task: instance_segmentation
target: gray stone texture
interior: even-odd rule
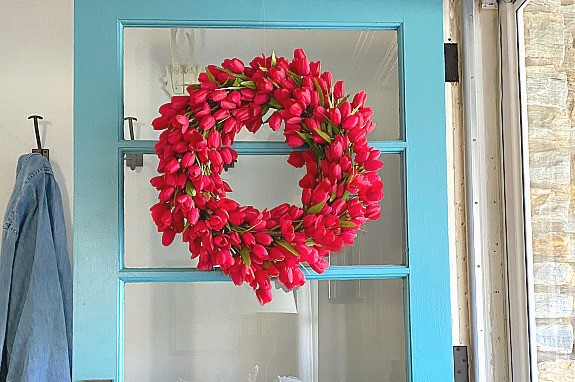
[[[553,66],[528,66],[526,70],[527,84],[526,83],[527,101],[529,106],[533,105],[559,109],[564,110],[566,106],[568,93],[567,74],[565,71],[558,72]]]
[[[562,286],[571,285],[573,280],[574,272],[572,265],[567,263],[553,262],[543,262],[539,263],[534,263],[533,267],[534,279],[534,283],[536,284],[552,286]]]
[[[558,382],[575,381],[575,356],[573,349],[575,315],[573,311],[575,291],[575,66],[575,0],[532,0],[524,9],[524,25],[528,130],[532,243],[534,259],[533,276],[536,289],[534,307],[536,322],[536,340],[538,352],[538,374],[540,382]]]
[[[572,324],[566,324],[558,323],[556,324],[547,325],[541,324],[537,325],[536,330],[537,351],[550,351],[562,354],[568,354],[572,353],[574,336]]]
[[[560,359],[558,360],[539,362],[538,367],[539,382],[570,382],[575,381],[575,360],[564,360]]]
[[[572,295],[557,293],[535,293],[535,316],[538,318],[559,318],[571,316],[573,309],[573,297]]]
[[[531,187],[536,188],[559,190],[566,190],[566,186],[570,186],[571,176],[571,155],[567,153],[562,153],[555,150],[530,153],[530,165]]]
[[[526,12],[524,17],[525,33],[525,56],[527,65],[552,65],[563,60],[565,53],[565,48],[563,31],[564,25],[564,18],[562,14],[547,12]],[[539,33],[545,29],[547,33]]]
[[[565,113],[558,109],[543,106],[529,105],[528,110],[529,119],[528,124],[529,151],[531,153],[549,150],[550,146],[556,149],[560,149],[568,152],[572,144],[572,124],[570,119]]]

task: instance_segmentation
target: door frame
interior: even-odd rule
[[[533,301],[535,301],[531,221],[529,170],[527,96],[526,91],[525,44],[523,32],[523,10],[530,0],[514,0],[513,2],[500,4],[499,13],[499,21],[501,32],[501,55],[502,59],[501,86],[502,108],[501,106],[503,143],[502,149],[504,172],[504,182],[507,254],[506,255],[508,272],[507,281],[508,286],[509,332],[508,346],[510,351],[509,369],[510,380],[514,382],[538,382],[538,374],[535,313]]]

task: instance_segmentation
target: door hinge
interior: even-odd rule
[[[467,346],[453,346],[454,366],[454,382],[469,382],[468,363],[468,359]]]
[[[458,47],[458,43],[445,43],[444,46],[445,70],[445,82],[459,82],[459,68]]]

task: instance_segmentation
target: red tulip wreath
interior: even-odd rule
[[[275,277],[290,290],[305,283],[305,276],[301,269],[306,263],[319,274],[329,266],[325,258],[332,252],[353,244],[358,229],[368,220],[374,220],[380,217],[379,201],[383,198],[383,184],[377,172],[384,164],[378,159],[380,152],[368,145],[366,135],[376,127],[370,120],[373,110],[364,106],[366,95],[362,90],[349,103],[342,80],[333,84],[331,72],[320,72],[320,62],[309,62],[302,49],[297,49],[291,62],[282,57],[255,57],[247,67],[237,58],[224,60],[220,67],[210,65],[199,77],[199,84],[188,86],[189,96],[173,96],[171,102],[159,107],[160,116],[152,122],[154,129],[163,131],[155,147],[159,160],[158,172],[162,175],[152,178],[151,183],[159,192],[159,202],[151,208],[152,217],[162,235],[162,245],[170,245],[177,233],[182,233],[183,241],[188,243],[192,258],[199,257],[197,269],[210,270],[216,265],[238,285],[248,282],[262,305],[273,299],[270,279]],[[295,167],[306,167],[306,175],[298,182],[302,190],[302,206],[285,204],[261,211],[251,206],[242,206],[225,195],[233,190],[220,176],[224,167],[237,159],[238,155],[231,147],[235,136],[244,126],[254,134],[266,122],[274,132],[283,126],[287,145],[296,148],[306,145],[304,151],[292,151],[287,162]]]

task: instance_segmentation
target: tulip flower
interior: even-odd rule
[[[338,99],[345,97],[345,89],[344,82],[342,81],[337,81],[334,86],[334,93],[333,91],[334,96]]]
[[[334,125],[338,125],[341,123],[342,119],[341,112],[339,108],[331,108],[333,109],[329,109],[327,113],[328,114],[328,118],[332,124],[333,123]]]
[[[190,105],[197,105],[202,103],[207,100],[208,95],[208,91],[204,89],[197,89],[199,90],[195,90],[190,93],[189,101]]]
[[[244,65],[242,61],[236,58],[232,58],[234,59],[227,59],[222,62],[222,67],[231,71],[239,74],[243,73],[244,69],[245,69]]]
[[[259,301],[262,306],[269,302],[273,299],[273,295],[271,289],[266,289],[259,287],[261,288],[256,289],[256,295]]]
[[[291,147],[298,147],[304,144],[304,140],[297,134],[293,133],[293,134],[286,135],[286,143]]]
[[[342,123],[342,128],[349,130],[358,125],[358,117],[355,115],[349,115]]]
[[[352,105],[354,108],[359,107],[363,107],[366,99],[366,94],[364,90],[362,90],[354,96],[352,103]]]
[[[170,121],[170,118],[162,115],[162,116],[156,118],[152,121],[152,125],[155,131],[156,130],[162,130],[167,128]]]
[[[215,123],[215,119],[213,116],[209,115],[201,119],[200,124],[199,124],[201,129],[202,128],[203,130],[207,130],[213,127]]]
[[[288,160],[286,161],[294,167],[299,168],[303,167],[305,163],[303,156],[304,155],[300,152],[295,151],[290,154]]]

